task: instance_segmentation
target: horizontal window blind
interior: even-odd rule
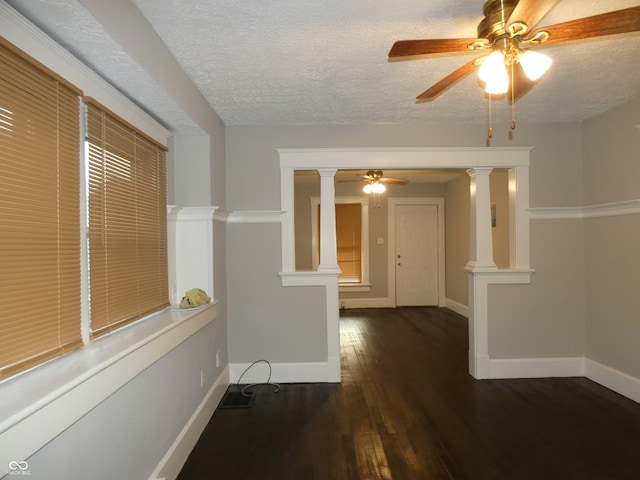
[[[5,41],[0,39],[0,298],[3,307],[0,317],[0,380],[82,345],[80,327],[80,175],[80,92]]]
[[[87,103],[88,195],[88,226],[89,282],[91,313],[91,337],[99,336],[169,305],[168,292],[166,219],[166,150],[159,145],[91,99],[85,99]]]
[[[349,278],[360,280],[362,267],[361,254],[362,245],[361,238],[361,226],[362,222],[361,217],[362,204],[336,204],[336,228],[337,258],[338,264],[342,271],[340,278],[351,277]]]

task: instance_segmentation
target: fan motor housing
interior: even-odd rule
[[[484,18],[479,24],[477,30],[478,38],[487,38],[492,44],[496,38],[504,34],[504,24],[510,17],[519,0],[489,0],[485,2],[483,9]]]

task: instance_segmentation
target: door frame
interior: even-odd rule
[[[420,197],[391,197],[387,199],[388,205],[388,225],[387,229],[388,233],[388,295],[393,307],[397,306],[396,301],[395,255],[396,243],[396,219],[395,210],[397,205],[425,205],[436,206],[438,211],[437,218],[438,234],[437,239],[438,261],[438,306],[442,307],[446,306],[445,277],[445,233],[444,210],[445,206],[444,198],[438,197],[434,198]]]

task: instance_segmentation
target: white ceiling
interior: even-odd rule
[[[476,27],[482,16],[483,0],[324,0],[250,0],[234,1],[212,0],[118,0],[112,7],[130,1],[140,10],[198,88],[227,125],[360,124],[447,122],[484,123],[487,118],[487,102],[473,74],[430,103],[415,104],[415,96],[475,56],[471,53],[426,60],[387,62],[387,53],[396,39],[476,37]],[[582,121],[640,95],[639,33],[545,48],[554,61],[550,71],[531,92],[518,102],[516,109],[518,122]],[[109,35],[80,0],[6,0],[13,6],[173,130],[188,130],[193,123]],[[640,0],[561,0],[539,25],[548,25],[640,4]],[[493,103],[494,121],[508,121],[511,115],[505,100]]]

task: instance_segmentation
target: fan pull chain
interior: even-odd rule
[[[489,140],[493,135],[492,122],[492,94],[490,93],[488,94],[489,100],[489,121],[488,136]]]
[[[516,126],[515,113],[515,83],[514,66],[514,62],[512,62],[511,65],[511,90],[512,101],[511,103],[512,109],[511,130],[515,130]]]

